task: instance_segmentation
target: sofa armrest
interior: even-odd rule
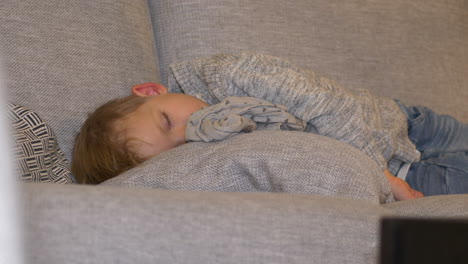
[[[105,186],[100,186],[37,184],[29,183],[22,186],[23,210],[25,223],[26,252],[28,263],[235,263],[306,263],[318,258],[323,263],[373,263],[377,260],[379,218],[391,212],[377,205],[362,201],[315,196],[266,193],[230,193],[200,192],[136,189],[127,189]]]
[[[384,207],[393,211],[396,215],[408,217],[441,218],[459,218],[468,219],[468,194],[461,194],[457,195],[445,195],[425,197],[422,199],[407,200],[383,205]]]

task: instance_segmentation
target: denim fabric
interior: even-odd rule
[[[425,107],[420,106],[410,107],[405,106],[399,103],[408,120],[408,133],[410,138],[422,155],[420,161],[412,164],[406,178],[406,180],[412,188],[422,192],[427,196],[446,194],[455,194],[468,193],[468,126],[447,115],[440,115]]]

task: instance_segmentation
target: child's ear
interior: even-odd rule
[[[148,96],[152,96],[157,95],[166,94],[168,91],[166,87],[160,84],[154,83],[144,83],[142,84],[136,85],[132,87],[132,94],[142,97]]]

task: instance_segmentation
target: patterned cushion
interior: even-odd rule
[[[72,183],[73,181],[66,159],[63,154],[58,145],[54,135],[50,127],[34,112],[24,107],[10,103],[8,105],[8,112],[13,128],[12,134],[15,143],[13,149],[16,158],[17,174],[20,180],[30,182],[43,182],[66,183]]]

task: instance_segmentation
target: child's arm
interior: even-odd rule
[[[393,192],[394,196],[397,201],[413,199],[423,197],[425,196],[422,193],[411,188],[408,183],[397,177],[396,177],[389,172],[387,168],[386,170],[385,168],[384,173],[390,184],[392,192]]]
[[[384,124],[375,108],[376,104],[368,92],[363,92],[358,96],[333,81],[318,75],[311,71],[301,69],[285,60],[279,58],[258,54],[242,53],[240,54],[229,54],[222,57],[212,57],[189,67],[197,67],[198,76],[190,79],[202,79],[210,85],[210,93],[221,99],[227,96],[248,96],[265,100],[280,105],[286,106],[291,114],[311,125],[318,134],[334,138],[351,145],[363,151],[375,161],[381,169],[385,169],[389,157],[383,157],[382,144],[377,144],[375,138],[379,135],[379,141],[390,141],[391,136],[384,133]],[[368,100],[372,101],[364,104]],[[373,126],[378,126],[375,130]]]
[[[387,169],[388,160],[397,155],[402,162],[413,162],[418,160],[420,155],[408,138],[403,136],[407,131],[407,120],[400,108],[391,98],[377,97],[364,90],[349,90],[332,81],[308,70],[302,69],[282,59],[270,56],[247,52],[238,54],[223,54],[172,65],[169,83],[177,88],[173,91],[182,89],[186,92],[204,100],[209,104],[215,104],[229,96],[243,97],[248,96],[265,100],[272,103],[285,106],[292,115],[308,123],[308,131],[312,130],[321,135],[331,137],[351,145],[364,152],[375,161],[381,170]]]

